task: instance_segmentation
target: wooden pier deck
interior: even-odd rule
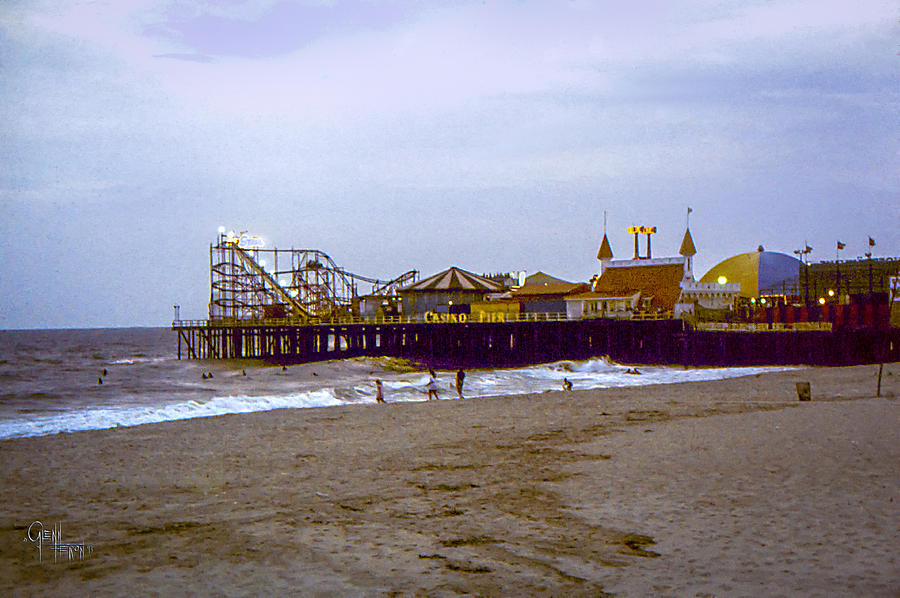
[[[626,320],[591,319],[581,320],[446,323],[396,322],[329,323],[302,325],[262,321],[253,323],[193,321],[175,321],[172,326],[178,337],[178,359],[258,359],[281,365],[365,356],[387,356],[410,359],[436,368],[518,366],[562,360],[577,360],[606,355],[620,363],[701,366],[786,365],[838,366],[900,361],[900,328],[876,329],[749,332],[695,331],[679,320],[632,321]]]

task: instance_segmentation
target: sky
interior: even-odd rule
[[[386,280],[414,268],[427,276],[453,265],[476,272],[541,271],[572,281],[586,281],[600,269],[596,257],[605,225],[616,259],[632,257],[631,225],[656,226],[653,257],[676,256],[689,214],[697,277],[726,257],[763,247],[786,254],[810,244],[812,261],[835,260],[837,240],[846,244],[840,259],[862,257],[872,236],[875,256],[900,256],[900,157],[898,139],[900,7],[893,0],[520,1],[110,0],[3,0],[0,9],[0,328],[167,326],[178,303],[184,318],[206,318],[209,298],[209,247],[219,227],[258,234],[272,247],[321,249],[350,272]]]

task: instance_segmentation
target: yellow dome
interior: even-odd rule
[[[798,279],[801,262],[792,256],[776,252],[759,251],[736,255],[721,262],[709,270],[699,281],[706,283],[741,283],[740,296],[750,298],[773,292],[780,292],[783,285],[794,286]]]

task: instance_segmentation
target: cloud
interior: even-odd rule
[[[85,235],[102,235],[110,251],[137,256],[157,282],[197,260],[218,224],[254,229],[283,243],[314,243],[357,262],[357,271],[383,274],[424,264],[436,270],[455,260],[486,269],[519,268],[518,258],[575,279],[592,273],[601,209],[609,209],[612,222],[657,224],[677,251],[684,206],[693,205],[700,261],[714,261],[762,243],[771,248],[803,236],[814,246],[830,246],[836,230],[875,235],[881,248],[900,244],[888,221],[897,214],[896,150],[895,7],[885,2],[733,1],[603,3],[565,2],[417,3],[123,0],[68,4],[48,1],[8,3],[0,13],[0,139],[0,198],[12,228],[62,233],[75,222]],[[1,275],[6,285],[30,285],[60,302],[77,276],[51,277],[37,265]],[[172,291],[200,298],[184,312],[202,316],[205,290],[193,275],[168,284]],[[129,270],[116,273],[156,304],[155,289]],[[137,221],[157,243],[135,245],[126,232]],[[35,250],[78,255],[77,235],[66,234],[68,253],[38,241]],[[0,323],[29,318],[24,302]],[[857,202],[854,220],[840,216],[849,201]],[[450,240],[433,231],[462,230]],[[18,249],[5,245],[2,263]],[[623,233],[615,246],[628,247]]]
[[[251,3],[248,10],[237,11],[206,6],[189,8],[176,5],[170,9],[162,21],[145,25],[145,33],[167,39],[203,54],[256,58],[275,56],[289,53],[305,46],[314,40],[343,33],[377,29],[391,26],[404,16],[415,5],[400,3],[381,3],[350,1],[336,3],[280,1],[262,4]]]

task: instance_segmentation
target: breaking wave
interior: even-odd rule
[[[323,380],[323,386],[295,392],[254,396],[244,394],[178,401],[155,405],[84,406],[0,421],[0,438],[11,438],[130,426],[228,414],[246,413],[289,408],[327,407],[375,402],[375,377],[381,378],[387,402],[410,402],[426,400],[427,372],[401,372],[369,362],[376,370],[360,378],[359,364],[347,364],[345,374]],[[564,361],[521,368],[468,371],[465,381],[464,398],[516,395],[561,390],[564,380],[571,382],[575,390],[663,384],[721,379],[797,368],[781,367],[687,368],[677,367],[644,366],[632,367],[620,365],[605,357],[582,361]],[[456,399],[455,372],[443,371],[438,374],[440,399]]]

